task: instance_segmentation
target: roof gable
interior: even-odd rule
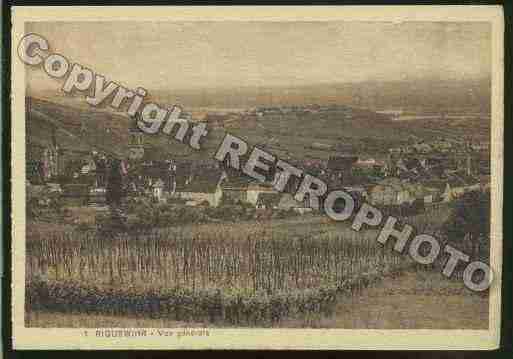
[[[271,207],[277,206],[280,202],[281,198],[281,194],[279,193],[271,193],[265,192],[263,193],[259,193],[257,201],[257,205],[261,205],[262,204]]]
[[[208,193],[213,193],[217,191],[221,182],[223,178],[222,173],[219,169],[209,169],[199,174],[194,176],[190,183],[181,184],[177,186],[177,192],[185,192]]]

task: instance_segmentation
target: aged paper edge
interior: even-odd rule
[[[503,39],[504,27],[502,7],[496,6],[335,6],[258,7],[14,7],[12,18],[12,144],[12,173],[17,175],[12,179],[12,298],[13,348],[18,349],[259,349],[376,349],[423,350],[436,349],[459,350],[490,350],[498,347],[500,338],[500,298],[502,255],[503,122]],[[209,328],[210,337],[157,337],[105,338],[82,335],[85,329],[94,332],[92,328],[43,328],[24,328],[25,229],[25,117],[24,102],[25,94],[24,65],[17,60],[16,47],[24,32],[24,23],[28,21],[103,21],[331,21],[384,21],[388,22],[419,21],[469,22],[483,21],[492,23],[492,98],[491,163],[492,167],[491,266],[495,274],[494,284],[490,290],[489,330],[364,330],[342,329],[243,329]]]

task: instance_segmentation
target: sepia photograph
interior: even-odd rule
[[[268,348],[277,349],[427,349],[431,348],[492,349],[498,346],[500,322],[500,272],[502,236],[503,19],[500,7],[430,7],[337,7],[185,8],[107,7],[101,14],[93,8],[14,8],[12,45],[13,301],[14,344],[21,348],[142,349]]]

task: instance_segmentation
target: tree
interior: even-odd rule
[[[478,257],[482,244],[489,240],[490,220],[490,194],[474,191],[465,194],[455,203],[454,210],[450,218],[444,223],[443,230],[450,240],[468,240],[474,258]]]

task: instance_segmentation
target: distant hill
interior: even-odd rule
[[[487,78],[455,81],[432,79],[387,82],[371,81],[356,83],[341,83],[321,84],[293,87],[256,87],[222,88],[195,90],[150,90],[150,94],[153,100],[163,104],[174,104],[178,103],[186,107],[243,108],[262,106],[298,105],[317,103],[321,105],[338,104],[344,104],[355,107],[377,110],[381,109],[400,108],[418,111],[457,111],[461,109],[472,109],[477,112],[489,112],[491,95],[491,80]]]
[[[129,120],[123,117],[105,112],[95,110],[91,108],[87,109],[81,109],[31,97],[26,97],[26,113],[27,125],[34,121],[42,121],[46,119],[53,122],[57,126],[63,130],[60,133],[61,141],[69,147],[75,146],[83,150],[87,148],[100,150],[117,154],[126,153],[126,144],[128,140],[128,133],[127,131]],[[31,136],[38,136],[37,131],[32,131]]]
[[[116,113],[107,109],[96,109],[88,105],[82,97],[68,98],[64,101],[67,105],[56,103],[62,99],[56,97],[55,102],[40,98],[26,97],[26,117],[27,125],[31,124],[37,129],[37,121],[50,121],[61,129],[58,134],[58,142],[68,148],[76,148],[82,152],[96,150],[108,153],[120,157],[126,157],[128,153],[129,128],[133,126],[132,120],[125,114]],[[204,152],[197,152],[185,145],[180,143],[165,135],[148,135],[144,137],[148,154],[154,159],[178,158],[195,159],[207,157]],[[30,131],[31,141],[39,143],[49,143],[50,139],[46,138],[38,138],[47,134],[40,134],[36,131]],[[213,135],[208,137],[214,151],[216,144],[212,140],[221,142],[223,137],[217,138]]]
[[[210,129],[202,150],[198,152],[166,135],[145,135],[146,143],[154,157],[194,159],[212,157],[227,131],[284,158],[302,158],[325,159],[341,151],[375,154],[383,154],[390,148],[406,142],[412,137],[429,140],[447,137],[489,140],[490,132],[489,108],[490,104],[488,80],[473,80],[454,82],[425,81],[421,82],[372,83],[321,85],[306,86],[293,89],[281,88],[257,89],[253,88],[195,91],[151,92],[151,99],[164,106],[178,103],[191,109],[196,107],[227,108],[245,108],[270,105],[301,105],[313,103],[345,105],[351,107],[352,116],[348,118],[337,112],[313,114],[287,114],[260,117],[245,115],[225,123],[223,127]],[[130,120],[124,113],[90,107],[82,96],[70,97],[48,92],[42,99],[32,97],[26,98],[33,108],[52,117],[66,129],[78,135],[90,145],[126,153]],[[482,115],[454,120],[433,117],[428,120],[392,121],[389,117],[376,114],[375,109],[398,109],[409,111],[420,111],[437,115],[447,112],[477,113]]]
[[[261,106],[300,105],[317,103],[321,105],[342,104],[359,108],[366,108],[371,110],[394,109],[402,108],[406,110],[430,112],[470,110],[483,113],[490,112],[491,90],[491,78],[486,78],[461,80],[433,79],[417,79],[401,81],[371,81],[355,83],[329,83],[290,87],[283,86],[279,87],[248,87],[228,88],[224,87],[197,89],[175,89],[171,87],[165,90],[149,89],[146,100],[155,101],[164,106],[178,104],[186,108],[194,108],[243,109]],[[29,88],[29,94],[35,97],[46,99],[68,105],[82,108],[88,106],[81,96],[72,97],[55,90],[34,90]]]

